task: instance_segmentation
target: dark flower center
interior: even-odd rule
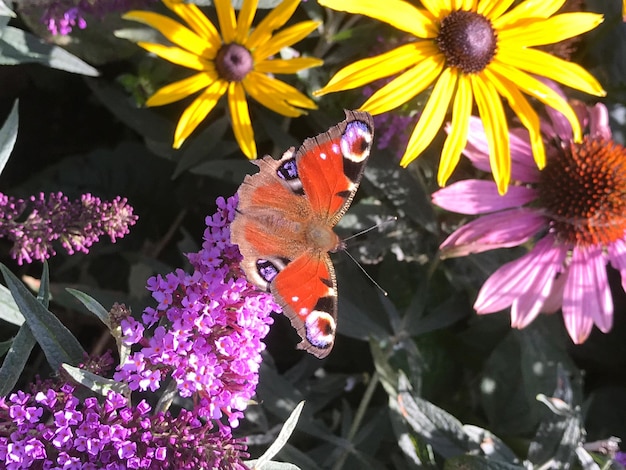
[[[448,67],[457,67],[464,73],[476,73],[481,71],[492,61],[497,49],[497,36],[489,19],[475,12],[459,10],[451,13],[442,20],[436,42],[439,48],[444,55]]]
[[[233,81],[237,82],[243,80],[248,73],[253,69],[253,59],[251,54],[247,48],[235,43],[230,43],[222,46],[218,52],[215,61],[216,68],[218,73],[221,78],[227,81]]]
[[[551,154],[546,167],[542,172],[538,187],[540,203],[551,220],[551,225],[557,236],[563,243],[587,246],[601,244],[606,245],[624,237],[626,230],[626,149],[612,141],[591,138],[587,136],[581,144],[571,143]]]

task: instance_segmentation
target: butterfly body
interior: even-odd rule
[[[238,211],[231,227],[231,238],[239,247],[243,257],[241,265],[250,282],[262,289],[270,291],[282,307],[303,340],[298,346],[321,358],[329,354],[334,342],[337,313],[337,287],[334,269],[328,253],[343,249],[343,243],[333,229],[349,207],[357,188],[372,145],[373,133],[373,121],[368,113],[346,111],[347,119],[317,137],[307,139],[297,151],[291,147],[278,161],[268,156],[254,162],[260,169],[259,173],[246,177],[238,192],[239,200]]]

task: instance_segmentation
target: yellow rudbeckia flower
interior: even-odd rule
[[[246,97],[250,96],[264,106],[280,114],[290,117],[296,117],[305,113],[303,109],[316,109],[315,103],[295,88],[273,77],[272,74],[291,74],[307,68],[322,65],[324,61],[314,58],[272,59],[280,50],[303,39],[319,26],[319,22],[311,21],[300,22],[273,35],[274,31],[282,27],[292,15],[300,2],[296,0],[286,0],[276,7],[251,31],[252,22],[256,12],[258,0],[244,0],[237,19],[230,0],[214,0],[220,32],[196,5],[183,3],[179,0],[163,0],[164,5],[185,21],[188,27],[166,16],[148,11],[131,11],[124,15],[125,19],[141,22],[157,30],[175,45],[173,46],[138,41],[139,46],[168,61],[198,71],[194,75],[161,88],[146,101],[147,106],[158,106],[178,101],[203,90],[201,94],[186,108],[179,120],[174,136],[173,147],[178,149],[213,109],[221,97],[227,94],[234,135],[243,153],[250,159],[256,158],[257,152]]]
[[[573,110],[563,98],[535,77],[545,77],[575,89],[597,96],[604,96],[605,92],[597,81],[581,67],[532,47],[555,43],[591,30],[603,21],[601,15],[582,12],[555,14],[566,0],[523,0],[510,9],[515,0],[421,0],[424,10],[400,0],[318,0],[321,5],[337,10],[375,18],[414,36],[414,41],[377,56],[358,61],[339,70],[316,95],[355,88],[379,79],[400,73],[397,77],[372,95],[360,108],[373,114],[384,113],[403,104],[433,84],[432,92],[412,133],[400,164],[405,167],[427,148],[441,127],[452,104],[451,130],[444,144],[438,174],[438,183],[443,187],[455,168],[467,141],[470,117],[474,103],[483,122],[490,151],[491,168],[500,193],[505,193],[510,180],[511,161],[506,117],[501,97],[505,98],[509,105],[529,132],[535,161],[539,168],[545,167],[545,152],[540,132],[539,118],[523,92],[564,114],[573,127],[576,141],[581,139],[580,125]]]

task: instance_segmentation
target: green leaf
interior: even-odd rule
[[[8,339],[10,340],[0,342],[0,357],[2,357],[9,352],[14,340],[14,338]]]
[[[10,290],[3,285],[0,285],[0,318],[8,322],[19,326],[24,323],[24,316],[20,312],[16,302],[11,294]]]
[[[467,455],[463,455],[446,460],[444,466],[444,470],[522,470],[526,468],[521,464],[517,465],[490,459],[481,456]],[[557,467],[549,467],[552,468],[559,468]]]
[[[84,359],[85,352],[79,342],[63,324],[34,297],[11,271],[1,263],[0,269],[21,313],[24,317],[34,336],[41,347],[49,363],[53,370],[58,370],[63,363],[77,364]]]
[[[99,72],[93,67],[58,46],[53,46],[44,42],[35,36],[29,33],[13,27],[7,26],[4,30],[0,42],[0,64],[9,65],[15,65],[25,63],[38,63],[53,68],[83,75],[90,76],[98,76]]]
[[[391,201],[398,211],[399,218],[408,218],[414,223],[432,233],[438,232],[434,211],[430,198],[422,182],[417,180],[408,172],[395,163],[395,159],[389,158],[373,158],[366,167],[362,184],[369,194],[377,195],[379,199]]]
[[[16,100],[8,117],[0,130],[0,173],[2,173],[14,147],[17,138],[18,126],[18,100]]]
[[[75,289],[71,288],[66,288],[67,293],[68,292],[76,298],[92,313],[102,321],[110,330],[111,326],[109,315],[109,313],[99,302],[89,295],[85,293]]]
[[[515,453],[500,439],[489,431],[480,427],[472,425],[464,425],[463,428],[465,432],[470,438],[471,440],[480,445],[481,449],[485,456],[491,459],[518,465],[520,462]]]
[[[413,430],[440,455],[445,458],[453,457],[471,451],[476,451],[479,447],[470,441],[461,424],[456,418],[442,409],[425,400],[413,395],[405,375],[401,374],[398,387],[399,391],[397,397],[390,396],[390,407],[402,415]]]
[[[229,120],[227,116],[222,116],[203,129],[198,135],[194,137],[188,145],[184,146],[182,151],[177,154],[179,160],[173,176],[175,178],[185,171],[208,159],[214,160],[221,157],[221,155],[217,155],[213,152],[217,145],[223,143],[225,133],[229,125]]]
[[[16,16],[15,12],[6,4],[4,0],[0,0],[0,16],[4,17],[8,17],[15,18]]]
[[[43,266],[41,279],[37,296],[37,300],[46,308],[49,306],[50,294],[49,266],[47,262],[48,261],[44,261]]]
[[[264,462],[262,468],[259,464],[259,460],[252,460],[248,461],[244,461],[244,463],[248,468],[256,470],[300,470],[300,467],[290,463],[278,462],[272,461]]]
[[[113,391],[128,397],[130,396],[131,392],[127,384],[118,382],[114,380],[105,378],[85,370],[65,364],[61,366],[75,381],[95,392],[103,396],[107,395],[109,391]]]
[[[287,442],[294,430],[296,426],[304,405],[304,401],[301,401],[295,408],[285,422],[279,434],[274,442],[257,461],[256,466],[260,469],[265,468],[264,465],[268,463],[281,449]]]
[[[168,142],[168,149],[171,149],[171,140],[173,137],[173,125],[168,121],[159,115],[146,108],[140,108],[132,104],[127,95],[118,88],[99,80],[89,79],[86,82],[92,91],[104,106],[119,119],[125,124],[147,139],[156,142]]]
[[[36,340],[27,324],[23,324],[13,340],[10,348],[4,360],[0,369],[0,396],[6,396],[13,388],[16,384],[27,362],[31,352],[36,342]]]

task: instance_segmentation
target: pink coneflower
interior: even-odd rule
[[[613,306],[606,270],[607,262],[621,272],[622,286],[626,290],[626,149],[611,140],[607,109],[601,103],[591,108],[576,106],[580,121],[588,130],[581,144],[574,143],[570,124],[560,113],[549,109],[551,122],[542,123],[548,154],[547,165],[541,173],[533,163],[532,153],[526,132],[520,129],[511,131],[512,177],[520,183],[500,197],[494,182],[478,180],[460,181],[433,194],[433,201],[445,209],[467,214],[486,214],[463,226],[448,237],[441,246],[443,257],[460,256],[498,248],[517,246],[533,240],[535,245],[526,255],[502,266],[482,286],[474,306],[479,314],[493,313],[511,306],[511,323],[514,328],[525,328],[540,312],[549,313],[562,308],[565,325],[573,341],[579,345],[587,339],[594,324],[605,334],[612,328]],[[489,170],[489,155],[485,134],[479,119],[472,119],[468,145],[464,152],[478,169]]]

